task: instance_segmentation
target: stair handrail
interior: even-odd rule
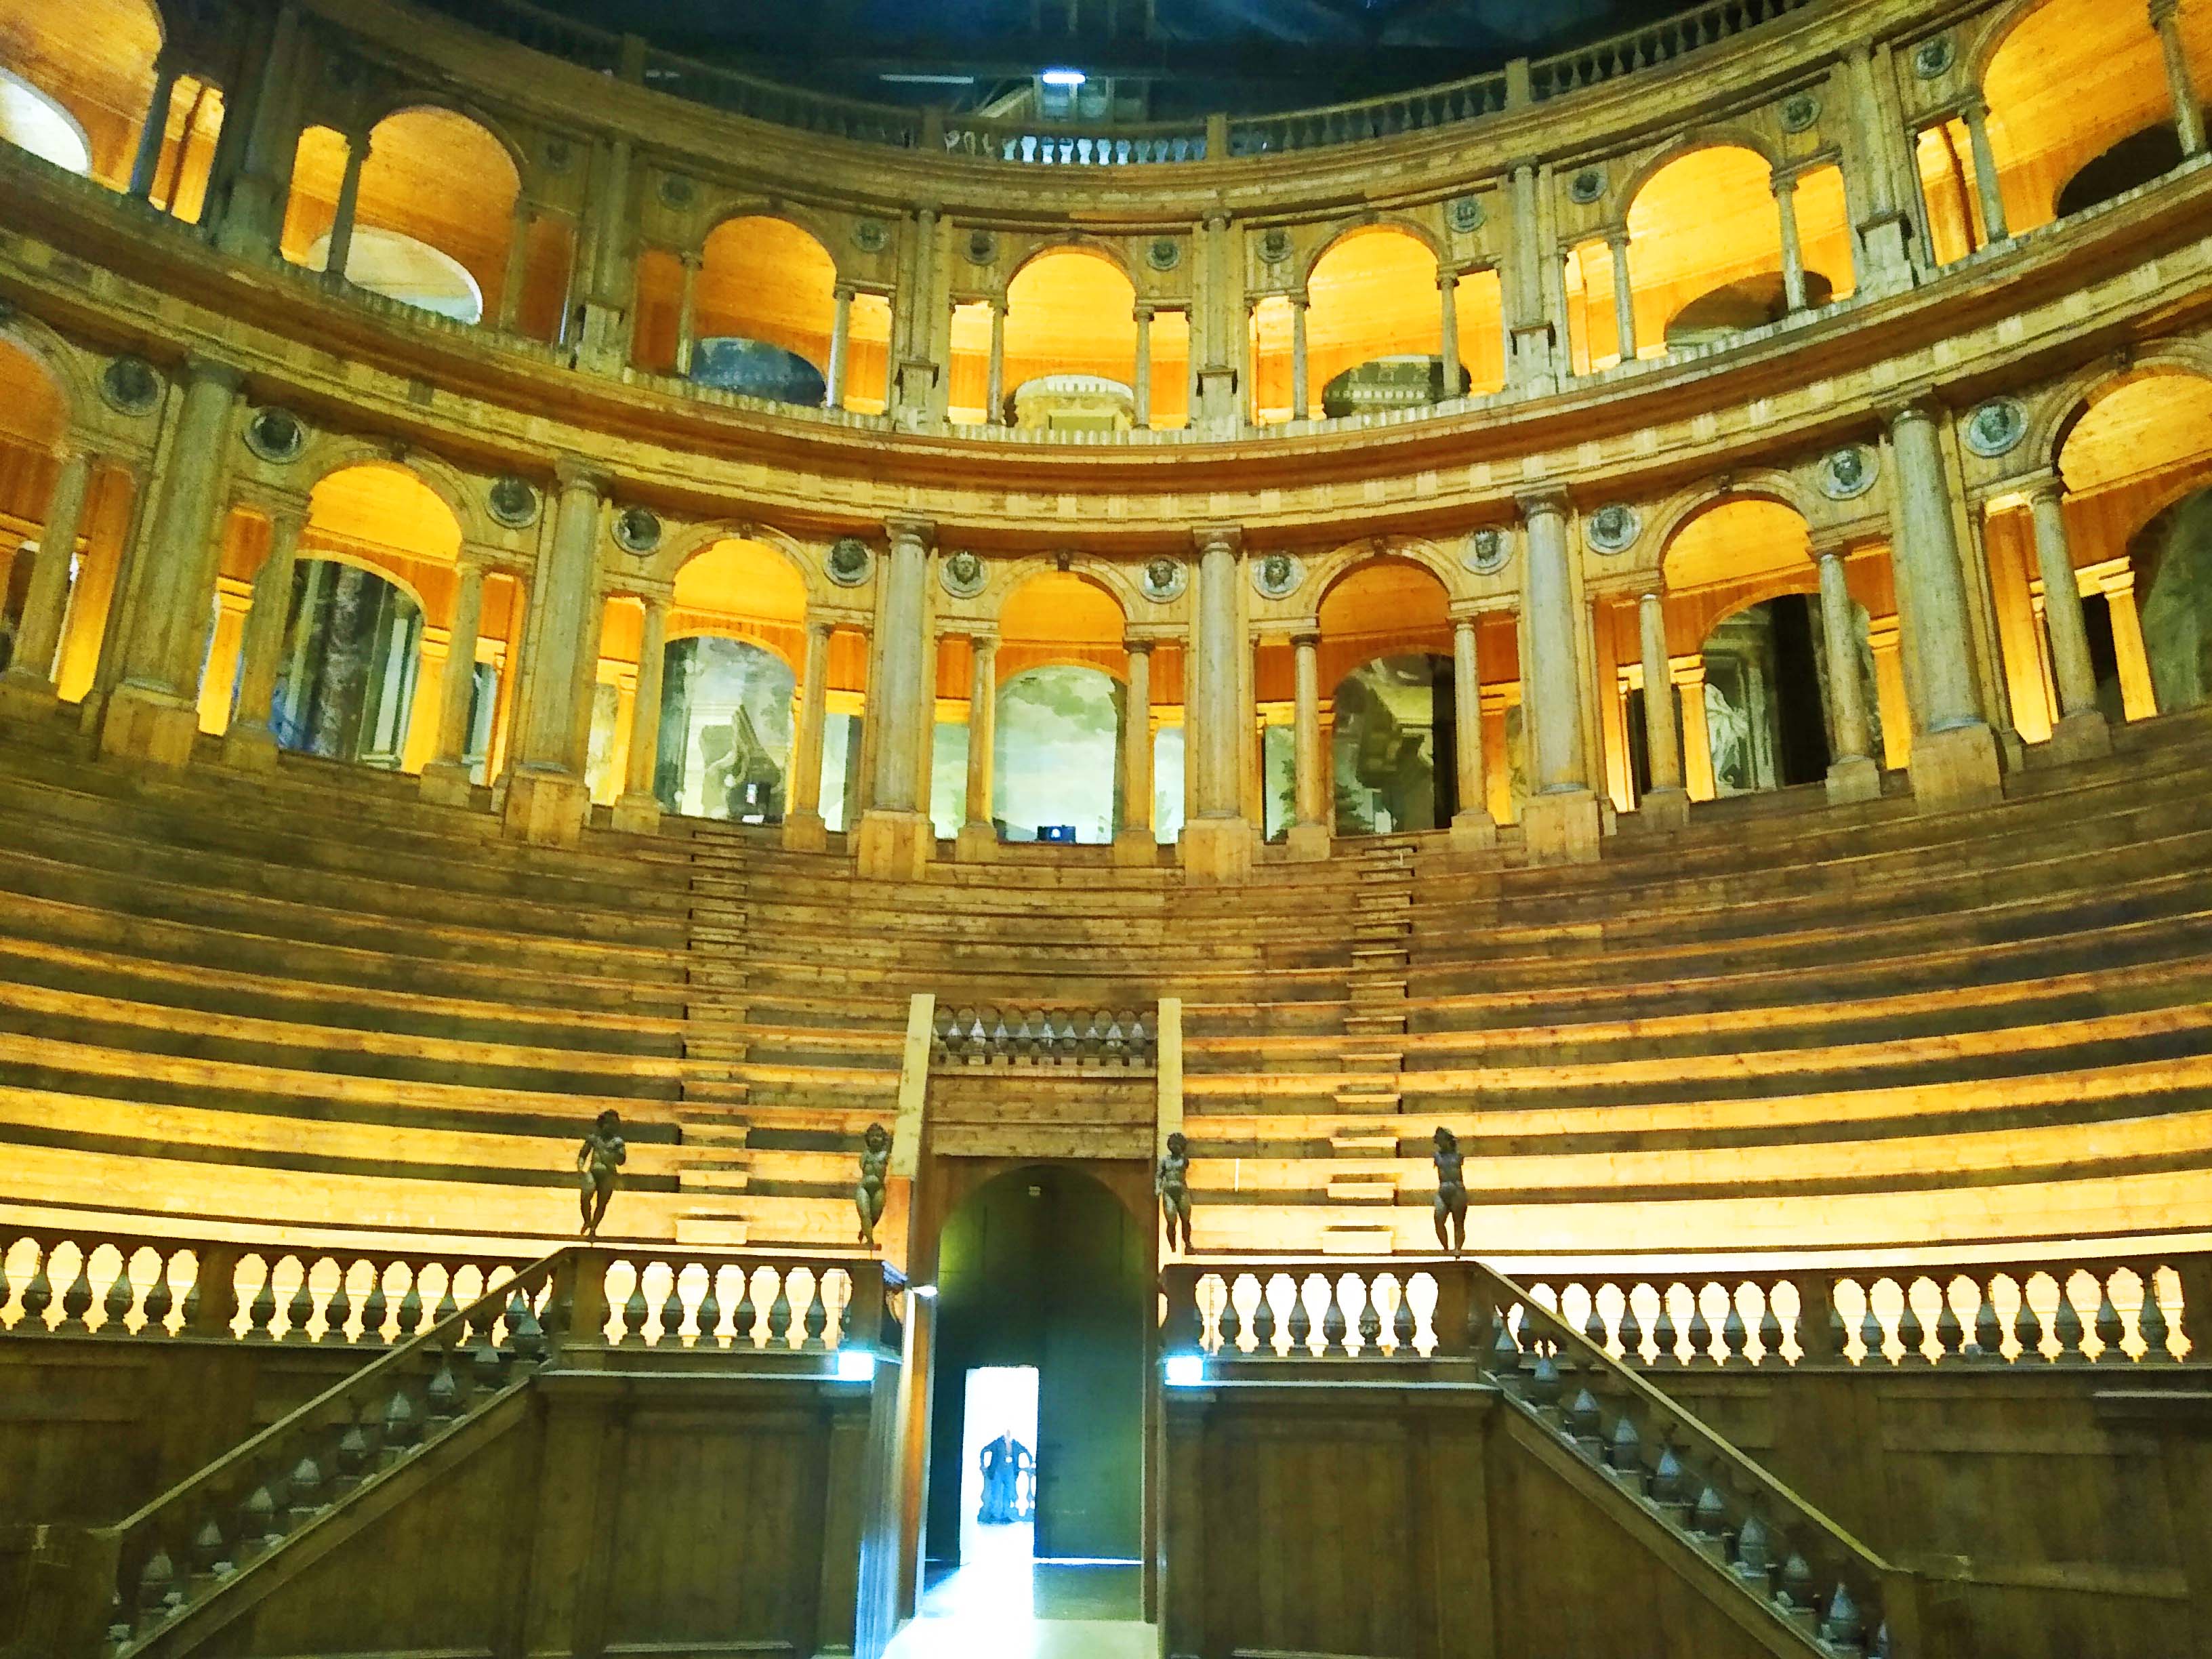
[[[1823,1639],[1845,1644],[1886,1627],[1887,1645],[1875,1650],[1894,1655],[1916,1651],[1918,1619],[1912,1575],[1890,1562],[1661,1389],[1537,1302],[1526,1287],[1493,1269],[1470,1261],[1474,1284],[1469,1321],[1488,1317],[1492,1337],[1480,1360],[1506,1396],[1541,1421],[1558,1411],[1570,1439],[1598,1438],[1607,1468],[1625,1471],[1632,1458],[1636,1469],[1664,1480],[1669,1460],[1686,1474],[1659,1496],[1690,1505],[1692,1528],[1702,1535],[1734,1540],[1736,1570],[1789,1568],[1783,1543],[1816,1572],[1805,1584],[1817,1593]],[[1766,1534],[1763,1542],[1745,1550],[1745,1522],[1753,1520]],[[1646,1446],[1656,1447],[1659,1462],[1644,1461]],[[1784,1540],[1771,1535],[1777,1524],[1786,1529]],[[1621,1437],[1625,1420],[1635,1437]]]
[[[371,1467],[380,1446],[412,1447],[432,1423],[454,1416],[477,1382],[502,1393],[526,1379],[508,1375],[515,1361],[534,1370],[555,1349],[538,1314],[558,1311],[580,1251],[568,1245],[515,1271],[473,1301],[410,1340],[390,1349],[117,1522],[92,1531],[112,1573],[112,1588],[131,1640],[155,1629],[186,1605],[185,1591],[196,1573],[227,1579],[307,1517],[294,1499],[330,1491]],[[421,1367],[434,1351],[441,1364],[425,1380],[420,1407],[392,1384]],[[453,1360],[473,1337],[479,1339],[473,1384],[453,1370]],[[251,1523],[270,1528],[258,1539],[245,1535]]]

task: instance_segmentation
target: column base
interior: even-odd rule
[[[2109,721],[2101,710],[2089,709],[2061,718],[2053,728],[2048,748],[2052,758],[2063,763],[2107,757],[2112,752],[2112,738]]]
[[[781,845],[787,851],[821,852],[826,849],[828,833],[825,822],[818,811],[811,810],[787,813],[781,825]]]
[[[954,855],[957,861],[965,863],[991,862],[998,859],[1000,842],[996,825],[990,823],[964,823],[957,834]]]
[[[897,365],[894,414],[896,424],[900,430],[920,431],[934,429],[937,424],[933,396],[938,372],[936,364],[927,362],[908,361]]]
[[[1303,861],[1324,860],[1331,855],[1333,835],[1330,826],[1318,823],[1294,823],[1288,831],[1286,840],[1289,855],[1293,860]]]
[[[1638,815],[1648,827],[1671,832],[1686,828],[1689,819],[1690,799],[1682,787],[1653,788],[1641,797],[1638,804]]]
[[[1907,768],[1913,791],[1923,811],[1963,810],[1996,803],[2002,799],[2002,769],[1996,735],[1986,724],[1976,723],[1942,731],[1916,733]]]
[[[2009,727],[1992,726],[1992,731],[1998,750],[2001,775],[2010,775],[2024,771],[2027,766],[2026,743],[2015,729]]]
[[[1495,848],[1498,841],[1498,826],[1486,810],[1471,809],[1455,813],[1449,826],[1449,844],[1453,853],[1462,854],[1479,853]]]
[[[658,799],[650,794],[626,793],[617,799],[612,808],[612,824],[615,829],[629,833],[656,833],[662,821],[663,809]]]
[[[1521,822],[1530,862],[1541,865],[1594,862],[1599,858],[1601,821],[1595,793],[1585,787],[1533,795],[1523,805]]]
[[[125,757],[179,769],[189,761],[198,733],[198,709],[191,702],[171,695],[126,684],[117,687],[109,699],[100,729],[100,745],[102,754]]]
[[[224,766],[243,771],[262,772],[275,769],[280,748],[276,735],[264,726],[234,725],[223,733],[222,759]]]
[[[1119,867],[1149,867],[1158,863],[1158,845],[1151,825],[1125,827],[1112,842],[1112,860]]]
[[[1832,805],[1878,799],[1881,793],[1881,769],[1869,756],[1845,756],[1832,761],[1826,777],[1826,796]]]
[[[935,831],[930,817],[919,811],[872,809],[861,816],[854,838],[857,872],[866,878],[913,881],[921,879],[935,850]]]
[[[518,769],[508,780],[503,822],[509,835],[540,845],[573,845],[579,841],[591,805],[588,790],[583,780],[564,770]]]
[[[1216,433],[1234,431],[1239,423],[1240,411],[1237,372],[1234,368],[1208,368],[1199,370],[1197,408],[1193,411],[1194,422],[1205,430]]]
[[[1919,278],[1911,254],[1913,230],[1910,216],[1902,211],[1893,211],[1863,221],[1856,227],[1861,255],[1860,290],[1876,294],[1895,292],[1912,288]]]
[[[19,673],[12,670],[0,673],[0,720],[10,724],[30,724],[51,719],[59,704],[58,692],[53,682],[27,672]]]
[[[1248,878],[1254,862],[1255,838],[1252,824],[1239,817],[1192,818],[1184,825],[1179,843],[1182,866],[1187,881],[1206,883],[1236,883]]]
[[[420,793],[422,799],[436,804],[463,806],[471,804],[474,787],[468,765],[453,760],[433,760],[426,764],[420,777]]]

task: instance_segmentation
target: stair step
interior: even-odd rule
[[[1371,1175],[1333,1175],[1327,1182],[1327,1194],[1330,1203],[1380,1205],[1395,1204],[1398,1192],[1397,1182],[1385,1176]]]
[[[1382,1255],[1389,1254],[1395,1241],[1392,1228],[1380,1224],[1334,1224],[1322,1226],[1322,1254],[1333,1255]]]
[[[676,1242],[681,1246],[736,1248],[750,1243],[750,1223],[744,1218],[704,1210],[678,1214],[675,1221]]]

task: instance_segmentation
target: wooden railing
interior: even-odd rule
[[[936,1066],[1077,1066],[1152,1069],[1158,1061],[1156,1011],[1137,1006],[1037,1006],[1012,1008],[970,1006],[951,1006],[939,1002],[933,1018],[932,1062]]]

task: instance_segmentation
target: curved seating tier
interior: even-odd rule
[[[1205,1249],[1430,1248],[1430,1132],[1452,1127],[1467,1157],[1474,1249],[1517,1256],[2024,1243],[2148,1234],[2187,1224],[2212,1202],[2211,720],[2177,717],[2128,729],[2111,761],[2013,775],[2002,806],[1925,817],[1905,797],[1830,809],[1817,793],[1717,804],[1671,837],[1625,826],[1595,866],[1523,868],[1513,842],[1482,860],[1455,860],[1435,836],[1346,841],[1327,863],[1267,862],[1237,888],[1185,887],[1174,871],[1074,860],[934,866],[921,883],[861,881],[841,855],[786,852],[764,830],[677,820],[649,837],[594,830],[568,851],[513,842],[487,814],[422,804],[408,780],[291,757],[266,776],[202,766],[158,777],[85,758],[68,726],[0,741],[0,1110],[12,1218],[386,1237],[546,1238],[574,1228],[573,1147],[603,1106],[623,1112],[632,1152],[614,1230],[692,1243],[849,1244],[851,1161],[864,1127],[894,1116],[908,997],[971,1010],[1185,1006],[1185,1107]]]

